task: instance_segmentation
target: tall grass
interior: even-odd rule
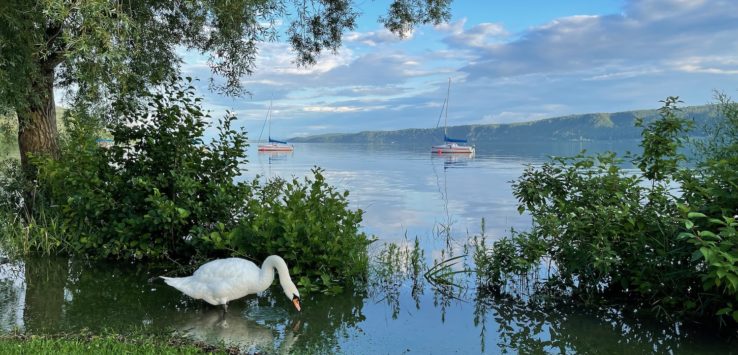
[[[40,212],[38,217],[28,216],[25,218],[18,214],[7,211],[0,211],[0,236],[0,248],[7,255],[14,258],[28,255],[32,253],[39,253],[42,255],[48,255],[60,253],[64,250],[63,242],[65,233],[56,216],[48,216],[44,211]]]
[[[28,188],[28,183],[23,179],[18,160],[13,158],[0,161],[0,250],[7,256],[13,258],[25,256],[31,253],[46,255],[56,254],[65,251],[65,232],[58,212],[53,207],[40,203],[36,203],[37,209],[33,214],[26,207],[26,201],[36,202],[37,197],[34,188]],[[30,191],[25,194],[21,191]]]

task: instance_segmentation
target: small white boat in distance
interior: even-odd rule
[[[447,96],[442,109],[441,114],[442,116],[445,112],[444,127],[444,143],[439,145],[432,146],[431,152],[441,154],[454,154],[458,153],[467,154],[474,154],[475,150],[473,146],[462,145],[458,143],[465,143],[468,141],[464,139],[458,139],[452,138],[447,135],[447,127],[448,105],[450,90],[451,79],[449,77],[449,82],[447,92]]]
[[[270,104],[266,119],[268,123],[268,143],[258,145],[258,152],[290,152],[294,151],[294,147],[292,145],[288,145],[286,141],[281,141],[274,139],[272,139],[270,134],[271,128],[271,112],[272,104],[270,101]],[[263,133],[263,127],[262,130]]]
[[[258,145],[258,151],[263,152],[290,152],[294,151],[294,147],[291,145],[289,145],[285,142],[273,140],[270,137],[268,144],[262,144]]]
[[[432,152],[440,154],[447,154],[451,153],[456,154],[468,154],[470,155],[475,153],[475,147],[471,146],[460,145],[456,143],[447,141],[446,143],[440,145],[436,145],[432,146]]]

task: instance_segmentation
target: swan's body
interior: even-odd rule
[[[298,311],[300,310],[299,297],[299,292],[290,277],[287,265],[281,257],[274,255],[267,257],[260,268],[250,261],[238,258],[218,259],[202,265],[189,277],[162,277],[168,285],[195,299],[201,299],[212,305],[223,305],[225,310],[229,301],[266,290],[273,282],[275,268],[278,273],[280,283],[287,297],[291,299]]]

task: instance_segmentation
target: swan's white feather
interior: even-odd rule
[[[192,276],[176,278],[168,277],[162,277],[167,284],[195,299],[201,299],[213,305],[222,305],[231,300],[240,298],[259,291],[255,287],[259,282],[260,268],[250,261],[238,258],[230,258],[216,260],[206,263],[196,270]]]
[[[192,276],[184,277],[162,277],[168,285],[195,299],[201,299],[213,305],[222,305],[226,306],[229,301],[262,291],[270,286],[274,278],[275,268],[279,274],[279,280],[286,296],[294,302],[296,309],[300,310],[298,290],[290,278],[288,268],[284,260],[280,256],[273,255],[266,258],[261,268],[250,261],[238,258],[230,258],[211,261],[199,267]]]

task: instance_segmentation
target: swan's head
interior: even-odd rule
[[[301,311],[300,298],[299,292],[297,288],[292,281],[285,283],[285,285],[283,285],[283,289],[285,294],[292,302],[297,310],[297,311]]]

